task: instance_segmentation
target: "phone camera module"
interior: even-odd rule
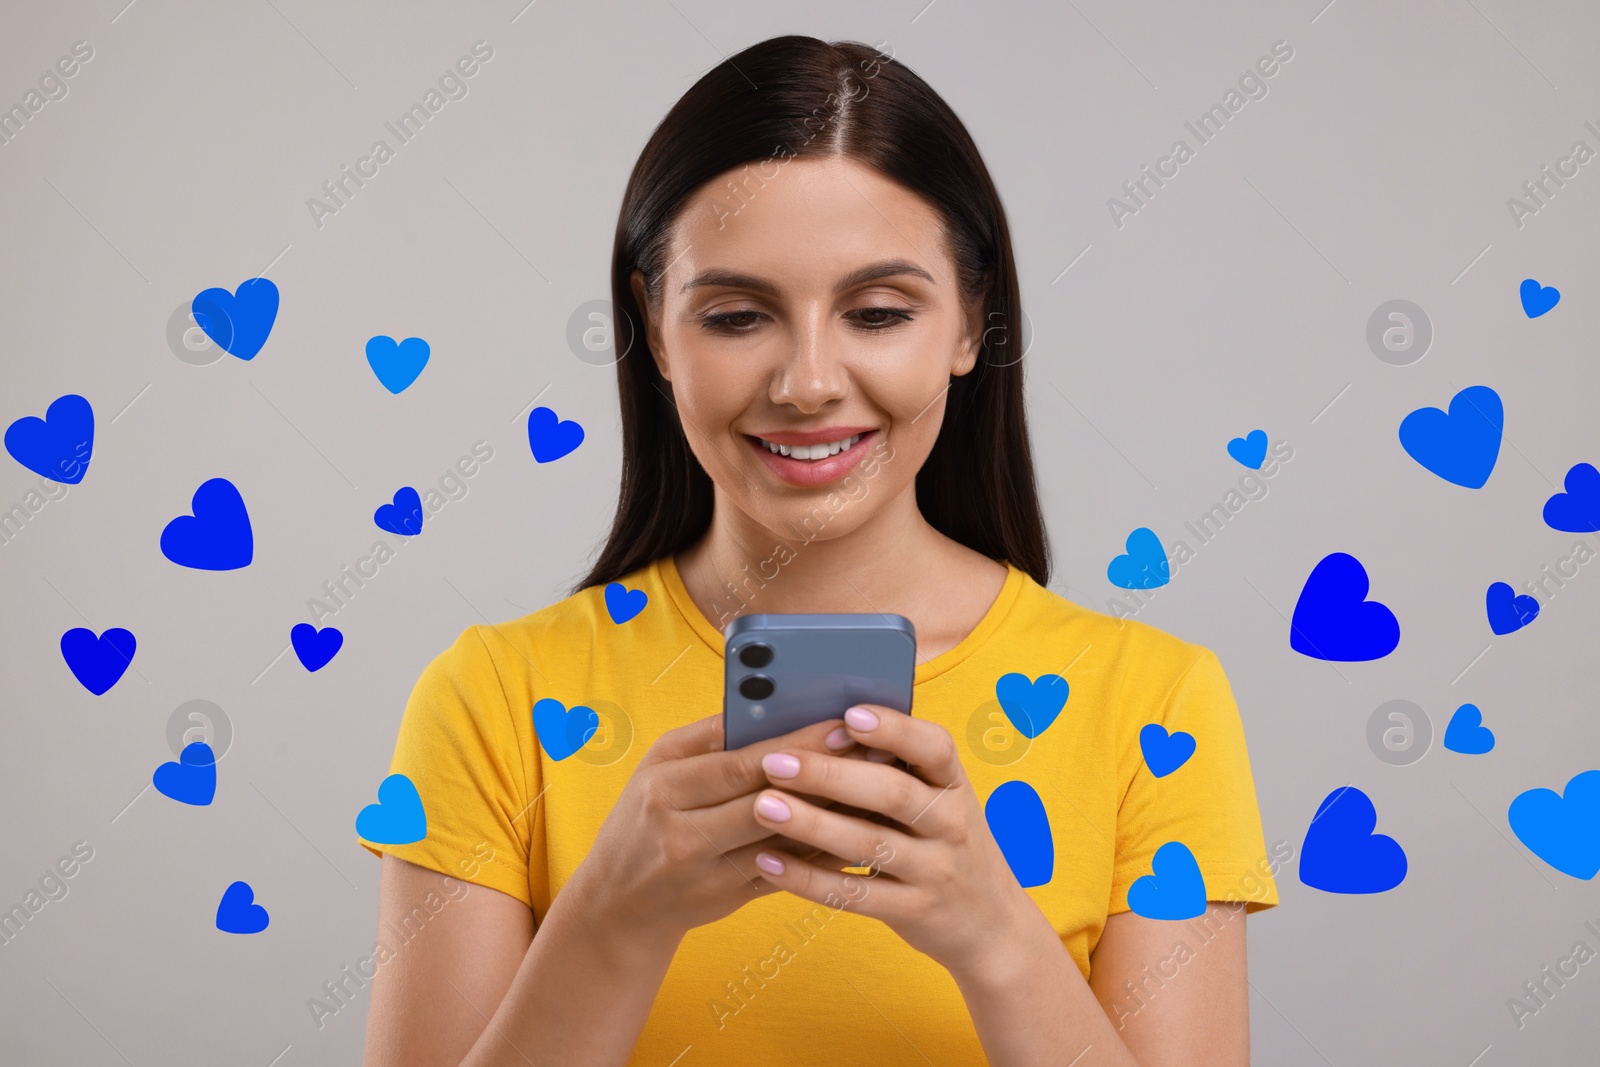
[[[739,686],[739,693],[748,700],[763,700],[772,695],[775,689],[775,685],[771,679],[760,675],[751,675],[742,680]]]
[[[767,666],[773,659],[773,649],[768,645],[760,643],[753,643],[743,646],[739,653],[739,660],[745,666],[758,669]]]

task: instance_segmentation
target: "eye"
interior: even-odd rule
[[[707,330],[729,333],[748,332],[749,321],[746,317],[759,317],[760,313],[750,310],[741,310],[732,312],[716,313],[704,316],[702,320],[702,327]]]
[[[886,319],[872,318],[857,319],[862,330],[869,332],[891,328],[901,321],[913,321],[912,316],[900,309],[882,306],[875,306],[859,309],[854,314],[860,316],[890,316]]]

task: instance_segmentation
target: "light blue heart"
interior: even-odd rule
[[[1141,876],[1129,887],[1128,900],[1131,911],[1145,918],[1167,920],[1185,920],[1200,916],[1206,912],[1206,888],[1197,862],[1191,851],[1182,842],[1172,841],[1162,845],[1155,853],[1152,862],[1152,874]]]
[[[1140,527],[1131,532],[1125,540],[1126,553],[1117,556],[1108,564],[1107,577],[1112,584],[1125,589],[1151,589],[1165,586],[1170,580],[1170,564],[1164,548],[1156,534],[1147,527]]]
[[[599,728],[598,714],[588,707],[577,705],[568,710],[560,701],[550,698],[542,698],[532,708],[533,725],[540,744],[551,759],[558,762],[566,759],[582,748]]]
[[[1264,430],[1256,429],[1244,437],[1234,438],[1227,445],[1228,454],[1238,462],[1251,470],[1259,470],[1264,460],[1268,446],[1268,439]]]
[[[427,821],[424,807],[415,785],[405,774],[390,774],[380,784],[377,792],[378,802],[367,806],[357,815],[356,830],[359,837],[378,844],[402,845],[422,840],[427,835]]]
[[[393,394],[398,394],[413,384],[427,364],[431,353],[429,344],[421,338],[411,337],[397,343],[393,338],[384,334],[370,338],[365,347],[367,361],[380,383]]]
[[[1043,674],[1036,680],[1030,680],[1026,674],[1012,672],[1000,677],[995,686],[996,695],[1006,716],[1018,730],[1030,739],[1038,737],[1057,719],[1069,696],[1069,683],[1055,674]]]
[[[1458,707],[1450,719],[1445,732],[1443,742],[1445,748],[1461,754],[1478,755],[1491,751],[1495,744],[1495,736],[1490,729],[1482,725],[1481,710],[1469,702]]]

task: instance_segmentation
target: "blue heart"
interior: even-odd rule
[[[1139,737],[1141,749],[1146,763],[1155,777],[1164,777],[1183,766],[1193,754],[1196,748],[1195,738],[1189,733],[1181,731],[1169,734],[1165,727],[1155,722],[1142,727]]]
[[[1054,856],[1053,837],[1047,813],[1037,792],[1025,781],[1004,782],[991,793],[985,805],[986,821],[1009,866],[1023,889],[1047,884],[1053,876]]]
[[[1376,823],[1376,811],[1370,799],[1358,788],[1347,786],[1335,790],[1325,798],[1314,816],[1303,843],[1299,876],[1304,884],[1326,892],[1352,894],[1385,892],[1399,885],[1407,873],[1407,858],[1401,846],[1390,836],[1373,833]]]
[[[1032,681],[1026,674],[1011,672],[1001,677],[995,685],[996,696],[1006,716],[1018,730],[1030,739],[1038,737],[1055,721],[1068,699],[1070,686],[1066,680],[1054,674],[1045,674]]]
[[[569,757],[583,747],[599,728],[598,713],[580,704],[568,709],[559,701],[551,698],[542,698],[533,705],[532,712],[534,729],[542,747],[552,760],[559,762]]]
[[[1477,755],[1491,751],[1495,744],[1495,736],[1491,730],[1481,725],[1482,719],[1481,710],[1471,703],[1460,705],[1453,714],[1447,726],[1442,743],[1446,749],[1462,754]]]
[[[1141,876],[1130,886],[1127,899],[1131,910],[1142,917],[1163,920],[1183,920],[1198,917],[1206,911],[1206,887],[1197,862],[1191,851],[1182,842],[1172,841],[1161,845],[1152,858],[1152,874]]]
[[[621,624],[628,622],[642,612],[647,605],[648,597],[643,589],[629,590],[620,582],[612,582],[607,585],[604,593],[607,610],[614,623]]]
[[[1231,439],[1227,446],[1228,454],[1238,462],[1250,469],[1259,470],[1264,460],[1268,446],[1268,439],[1264,430],[1258,429],[1252,431],[1245,437]]]
[[[192,514],[176,517],[163,528],[160,540],[161,553],[173,563],[194,569],[221,570],[237,569],[248,565],[253,557],[253,537],[248,513],[241,495],[232,482],[224,478],[212,478],[201,484],[192,496]]]
[[[356,818],[356,832],[361,838],[377,844],[400,845],[416,842],[426,837],[427,825],[425,811],[416,787],[405,774],[390,774],[381,782],[377,793],[379,802],[365,806]]]
[[[1579,463],[1570,468],[1564,479],[1565,492],[1553,495],[1546,502],[1543,509],[1543,519],[1550,528],[1566,532],[1585,533],[1600,531],[1600,472],[1590,463]]]
[[[1405,451],[1424,468],[1451,483],[1474,489],[1482,488],[1495,467],[1503,435],[1504,415],[1502,402],[1495,390],[1486,386],[1471,386],[1460,391],[1450,401],[1448,413],[1433,407],[1420,408],[1407,415],[1399,427],[1399,438]]]
[[[79,484],[86,472],[92,449],[94,430],[93,411],[88,399],[76,394],[65,394],[50,404],[43,419],[33,416],[24,416],[11,423],[4,436],[4,444],[8,453],[27,469],[48,479],[66,484]]]
[[[553,461],[570,453],[580,445],[584,437],[584,431],[580,424],[571,420],[561,421],[552,409],[543,406],[534,408],[530,413],[527,422],[527,429],[531,450],[536,460],[541,463]]]
[[[1486,595],[1486,612],[1492,631],[1497,635],[1504,635],[1520,629],[1536,619],[1540,609],[1538,600],[1530,595],[1515,595],[1512,587],[1506,582],[1495,582],[1489,586]]]
[[[206,742],[194,742],[184,747],[177,762],[167,762],[158,766],[153,775],[153,784],[160,793],[185,804],[204,806],[211,804],[214,797],[217,781],[214,752]]]
[[[68,667],[80,683],[95,696],[102,695],[115,685],[131,664],[137,645],[135,636],[126,629],[114,627],[97,636],[88,628],[78,627],[65,632],[60,639],[60,651]]]
[[[1561,796],[1546,788],[1531,789],[1516,796],[1510,805],[1508,814],[1511,828],[1521,842],[1550,866],[1575,878],[1590,880],[1600,871],[1600,770],[1588,770],[1570,778]]]
[[[1370,580],[1361,562],[1349,554],[1337,552],[1325,556],[1314,568],[1301,591],[1291,620],[1291,649],[1312,658],[1339,661],[1363,661],[1381,658],[1394,650],[1400,639],[1399,621],[1384,603],[1366,600]]]
[[[291,642],[299,659],[308,671],[315,672],[330,662],[342,647],[343,639],[342,632],[332,626],[319,630],[312,624],[300,623],[291,628]]]
[[[224,288],[210,288],[199,293],[192,302],[191,313],[196,323],[211,340],[235,357],[248,361],[260,351],[270,334],[279,306],[279,291],[273,282],[265,278],[256,278],[242,282],[233,294]]]
[[[269,915],[263,907],[254,903],[254,891],[248,883],[236,880],[226,890],[219,904],[216,915],[216,926],[220,931],[238,934],[251,934],[261,932],[269,925]]]
[[[1170,565],[1167,555],[1156,534],[1146,526],[1132,531],[1125,540],[1126,553],[1113,558],[1107,569],[1108,580],[1114,585],[1128,589],[1151,589],[1167,585],[1170,579]]]
[[[392,337],[381,335],[370,338],[365,347],[367,361],[381,384],[393,394],[399,394],[414,382],[428,363],[431,352],[429,344],[421,338],[411,337],[397,343]]]
[[[1520,298],[1525,313],[1530,319],[1541,316],[1556,306],[1560,299],[1560,292],[1553,287],[1542,287],[1534,278],[1524,279],[1520,286]]]
[[[374,522],[381,529],[400,536],[413,536],[420,533],[425,520],[419,493],[415,488],[407,486],[396,491],[393,496],[393,503],[382,505],[375,510]]]

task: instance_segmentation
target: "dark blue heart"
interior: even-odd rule
[[[1537,280],[1530,278],[1521,283],[1519,293],[1522,305],[1527,317],[1534,318],[1541,316],[1556,306],[1560,299],[1560,293],[1555,287],[1541,286]]]
[[[1023,888],[1047,884],[1053,876],[1054,854],[1053,837],[1047,813],[1037,792],[1026,782],[1016,780],[1003,783],[991,793],[985,805],[986,821],[1008,864]]]
[[[1400,633],[1398,621],[1390,609],[1380,602],[1365,600],[1369,587],[1368,577],[1360,561],[1347,553],[1335,552],[1324,557],[1310,574],[1299,596],[1291,623],[1291,648],[1311,658],[1338,661],[1362,661],[1380,658],[1390,653],[1398,644]]]
[[[1303,842],[1299,876],[1304,884],[1326,892],[1352,894],[1385,892],[1399,885],[1407,874],[1407,859],[1403,849],[1392,837],[1374,833],[1377,812],[1368,796],[1355,787],[1341,787],[1328,795],[1318,808]]]
[[[531,449],[536,461],[541,463],[553,461],[570,453],[580,445],[584,437],[584,431],[580,424],[572,420],[560,420],[552,409],[540,406],[533,409],[528,417],[527,430]]]
[[[263,907],[254,903],[254,891],[247,882],[236,881],[229,885],[220,902],[216,914],[216,926],[220,931],[238,934],[251,934],[261,932],[269,925],[269,915]]]
[[[92,407],[87,399],[77,394],[65,394],[50,404],[43,419],[33,416],[24,416],[11,423],[4,436],[4,444],[8,453],[27,469],[48,479],[66,484],[78,484],[84,476],[92,453],[94,422]]]
[[[213,478],[201,484],[192,496],[192,515],[179,516],[168,523],[161,534],[160,548],[163,555],[175,564],[196,569],[227,570],[246,567],[253,559],[253,537],[247,509],[237,488],[226,478]]]
[[[1531,595],[1515,595],[1513,589],[1508,583],[1496,582],[1489,586],[1486,595],[1486,612],[1492,631],[1497,635],[1504,635],[1520,629],[1533,621],[1538,616],[1540,608],[1538,600]]]
[[[1486,386],[1472,386],[1459,391],[1450,401],[1448,413],[1432,406],[1417,409],[1406,416],[1399,427],[1399,438],[1405,451],[1424,468],[1451,483],[1474,489],[1482,488],[1495,467],[1503,435],[1504,413],[1502,401],[1496,391]]]
[[[265,278],[256,278],[242,282],[233,294],[221,287],[205,289],[193,299],[191,310],[194,320],[211,340],[235,357],[248,361],[260,351],[270,334],[279,306],[279,291],[273,282]]]
[[[135,637],[129,630],[113,627],[98,636],[88,628],[78,627],[65,632],[60,639],[61,654],[72,673],[83,686],[96,696],[102,695],[115,685],[131,664],[137,645]]]
[[[1588,463],[1579,463],[1570,468],[1564,479],[1565,492],[1555,494],[1546,501],[1543,510],[1543,518],[1547,525],[1556,530],[1578,533],[1600,532],[1600,470]]]
[[[1197,742],[1191,734],[1181,731],[1169,734],[1165,727],[1155,722],[1141,728],[1139,738],[1142,752],[1147,765],[1155,777],[1161,778],[1182,767],[1195,752]]]
[[[177,762],[167,762],[158,766],[153,775],[153,784],[160,793],[183,803],[198,806],[211,805],[215,792],[217,778],[214,751],[204,742],[194,742],[184,747]]]
[[[416,489],[406,486],[396,491],[393,496],[393,503],[380,506],[374,513],[374,521],[380,529],[402,536],[413,536],[419,533],[423,527],[424,517],[420,496]]]
[[[291,643],[299,659],[308,671],[315,672],[327,664],[338,652],[342,646],[343,638],[342,632],[332,626],[319,630],[312,624],[300,623],[291,628]]]
[[[613,582],[606,585],[604,597],[608,612],[614,623],[621,624],[628,622],[644,610],[648,601],[648,596],[643,589],[629,590],[620,582]]]

